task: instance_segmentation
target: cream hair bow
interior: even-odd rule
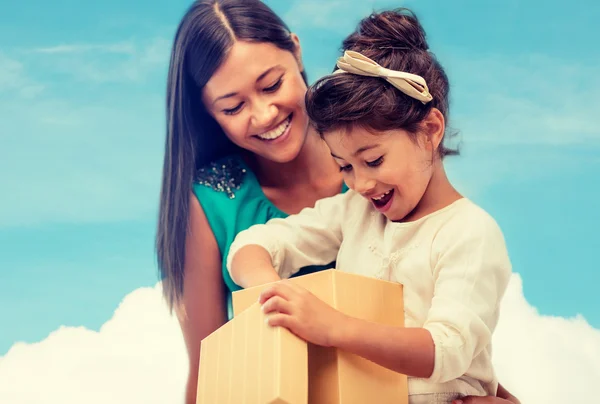
[[[379,77],[384,79],[405,94],[426,104],[434,98],[430,94],[425,80],[421,76],[405,72],[392,70],[382,67],[374,61],[367,57],[355,51],[345,51],[344,56],[340,57],[337,62],[338,69],[332,74],[346,73],[350,73],[364,76]]]

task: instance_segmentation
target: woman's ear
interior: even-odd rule
[[[295,57],[299,67],[300,71],[303,72],[304,68],[302,60],[302,54],[300,42],[299,38],[296,34],[292,33],[290,35],[293,42],[295,46],[295,49],[293,53]]]

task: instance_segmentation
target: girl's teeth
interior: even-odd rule
[[[392,190],[388,190],[388,191],[378,197],[375,197],[372,199],[376,200],[380,200],[390,193],[391,191]]]
[[[283,122],[276,128],[262,134],[258,135],[257,136],[262,139],[267,140],[272,140],[277,138],[283,134],[289,125],[290,123],[290,117]]]

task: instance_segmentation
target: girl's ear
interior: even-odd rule
[[[427,148],[433,151],[437,150],[441,143],[443,139],[445,131],[445,120],[443,114],[436,108],[432,108],[428,115],[424,118],[420,125],[427,140]]]
[[[300,42],[299,38],[296,34],[292,33],[290,35],[292,40],[295,45],[295,49],[293,53],[295,57],[299,67],[300,71],[303,72],[304,68],[302,60],[302,54]]]

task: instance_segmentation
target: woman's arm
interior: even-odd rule
[[[212,231],[204,213],[196,197],[192,194],[190,200],[189,226],[185,245],[184,288],[182,300],[176,311],[180,324],[187,349],[189,360],[189,371],[186,392],[186,404],[196,404],[197,385],[201,340],[223,325],[227,320],[227,314],[225,300],[225,288],[221,271],[222,264],[219,249]]]

